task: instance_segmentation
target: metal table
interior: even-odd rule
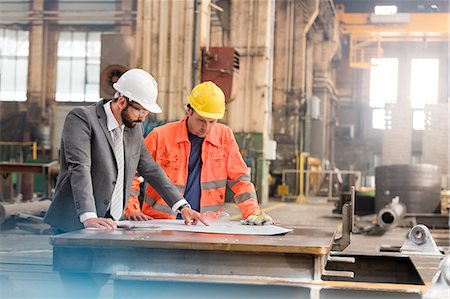
[[[84,230],[53,236],[50,241],[53,246],[53,264],[54,270],[60,271],[111,274],[115,283],[115,298],[130,297],[130,289],[137,295],[151,292],[156,298],[171,297],[171,292],[182,293],[184,297],[193,290],[197,299],[201,290],[206,299],[225,291],[228,298],[233,295],[242,296],[246,293],[266,297],[273,291],[277,294],[284,293],[282,297],[309,298],[310,289],[304,287],[304,283],[320,280],[335,234],[335,228],[295,227],[292,232],[278,236],[228,235],[170,231],[119,230]]]
[[[0,173],[8,174],[13,172],[17,173],[21,173],[40,174],[45,175],[46,179],[46,184],[45,197],[51,197],[52,184],[51,179],[53,177],[57,177],[59,170],[59,163],[56,161],[46,163],[30,163],[8,162],[0,162]]]

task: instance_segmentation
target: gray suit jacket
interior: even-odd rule
[[[65,232],[82,229],[83,225],[79,220],[79,215],[88,212],[94,212],[100,217],[104,217],[109,208],[117,174],[117,168],[111,135],[107,128],[107,120],[103,105],[107,101],[103,100],[91,106],[74,108],[66,117],[62,135],[60,153],[60,171],[55,188],[55,193],[51,204],[45,216],[44,220],[54,228]],[[129,196],[132,180],[137,170],[142,177],[165,199],[170,207],[183,197],[171,182],[159,165],[154,161],[143,142],[142,131],[140,125],[133,128],[124,127],[125,174],[124,193],[125,206]]]

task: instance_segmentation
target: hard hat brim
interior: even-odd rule
[[[157,103],[153,103],[149,104],[150,103],[144,103],[144,101],[137,99],[128,91],[126,90],[122,90],[122,88],[116,83],[114,83],[113,86],[114,89],[132,101],[137,103],[141,105],[142,107],[150,112],[155,113],[160,113],[163,111]]]
[[[158,104],[154,103],[155,104],[152,104],[148,105],[150,104],[145,105],[141,104],[144,108],[150,112],[155,113],[161,113],[162,111],[162,110]]]
[[[201,112],[198,111],[194,109],[195,112],[201,116],[205,118],[214,119],[222,119],[224,115],[225,114],[215,113],[209,113],[201,111]]]

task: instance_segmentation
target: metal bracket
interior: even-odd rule
[[[335,239],[331,251],[342,251],[350,244],[351,240],[351,235],[353,231],[354,217],[355,193],[355,188],[356,187],[352,186],[351,195],[351,201],[345,203],[342,207],[342,232],[340,238]]]
[[[407,237],[400,250],[402,253],[425,254],[438,255],[442,255],[430,233],[429,229],[423,224],[420,224],[413,227],[408,234]]]

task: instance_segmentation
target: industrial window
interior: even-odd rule
[[[370,85],[369,104],[372,109],[372,128],[377,129],[385,129],[389,126],[385,124],[390,120],[388,119],[389,113],[385,109],[385,104],[397,103],[398,77],[398,59],[394,58],[371,59],[372,66],[370,70]]]
[[[28,38],[29,34],[28,31],[18,30],[12,30],[0,28],[0,101],[26,101],[28,68],[29,44]]]
[[[424,111],[425,104],[436,104],[438,100],[439,63],[438,59],[411,59],[411,76],[410,99],[410,104],[413,111],[413,130],[425,130],[426,119]]]
[[[55,99],[60,102],[93,102],[98,101],[99,97],[100,58],[101,52],[101,32],[60,32],[58,42],[57,80],[56,94]]]

